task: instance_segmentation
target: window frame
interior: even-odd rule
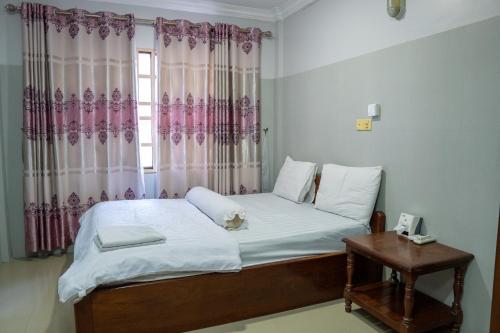
[[[141,120],[149,120],[151,123],[151,143],[141,143],[139,133],[139,157],[140,155],[140,151],[142,147],[151,147],[152,151],[152,166],[143,167],[144,173],[156,173],[156,125],[156,114],[155,110],[156,102],[156,85],[157,81],[156,62],[156,57],[155,50],[150,48],[136,48],[137,63],[136,68],[137,75],[136,76],[137,90],[138,94],[137,103],[138,106],[151,106],[151,116],[141,116],[137,112],[138,120],[138,131],[139,129],[139,124]],[[139,82],[141,78],[150,79],[151,81],[151,102],[140,102],[139,97]],[[146,53],[150,54],[150,74],[140,74],[139,69],[139,55],[142,53]]]

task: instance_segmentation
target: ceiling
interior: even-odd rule
[[[292,1],[288,0],[214,0],[212,1],[208,0],[203,0],[201,1],[210,2],[216,2],[236,5],[255,8],[270,9],[272,9],[276,7],[281,7]]]
[[[251,19],[274,22],[283,19],[318,0],[143,0],[139,2],[135,0],[90,0],[97,2],[107,2],[131,5],[139,5],[149,7],[166,9],[198,13],[212,15],[228,16]]]

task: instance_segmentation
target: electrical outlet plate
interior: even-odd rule
[[[371,131],[372,129],[372,120],[368,118],[364,118],[362,119],[357,119],[356,122],[356,130],[359,131]]]

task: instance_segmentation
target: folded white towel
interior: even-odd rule
[[[166,237],[149,226],[133,225],[112,225],[114,226],[98,227],[97,230],[97,234],[95,238],[95,243],[101,251],[107,251],[125,248],[157,244],[165,242]]]
[[[217,224],[229,230],[234,230],[241,229],[244,221],[246,217],[246,213],[243,207],[234,201],[215,192],[203,187],[193,187],[186,195],[186,200],[195,206],[213,220]]]

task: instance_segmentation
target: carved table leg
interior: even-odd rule
[[[452,306],[451,312],[454,319],[454,322],[451,327],[450,332],[459,333],[460,329],[463,319],[463,313],[461,307],[461,301],[463,293],[464,279],[465,274],[466,270],[466,266],[460,267],[455,267],[455,275],[453,291],[454,291],[454,300]]]
[[[344,291],[345,305],[345,311],[349,313],[351,312],[351,307],[352,301],[350,297],[351,296],[350,294],[353,286],[352,281],[353,280],[354,264],[355,259],[354,258],[354,254],[351,250],[350,246],[346,246],[347,258],[347,277],[346,286]]]
[[[405,280],[404,309],[404,313],[403,322],[401,323],[401,327],[400,332],[407,333],[414,332],[413,319],[414,296],[415,288],[416,276],[409,274],[405,274]]]

